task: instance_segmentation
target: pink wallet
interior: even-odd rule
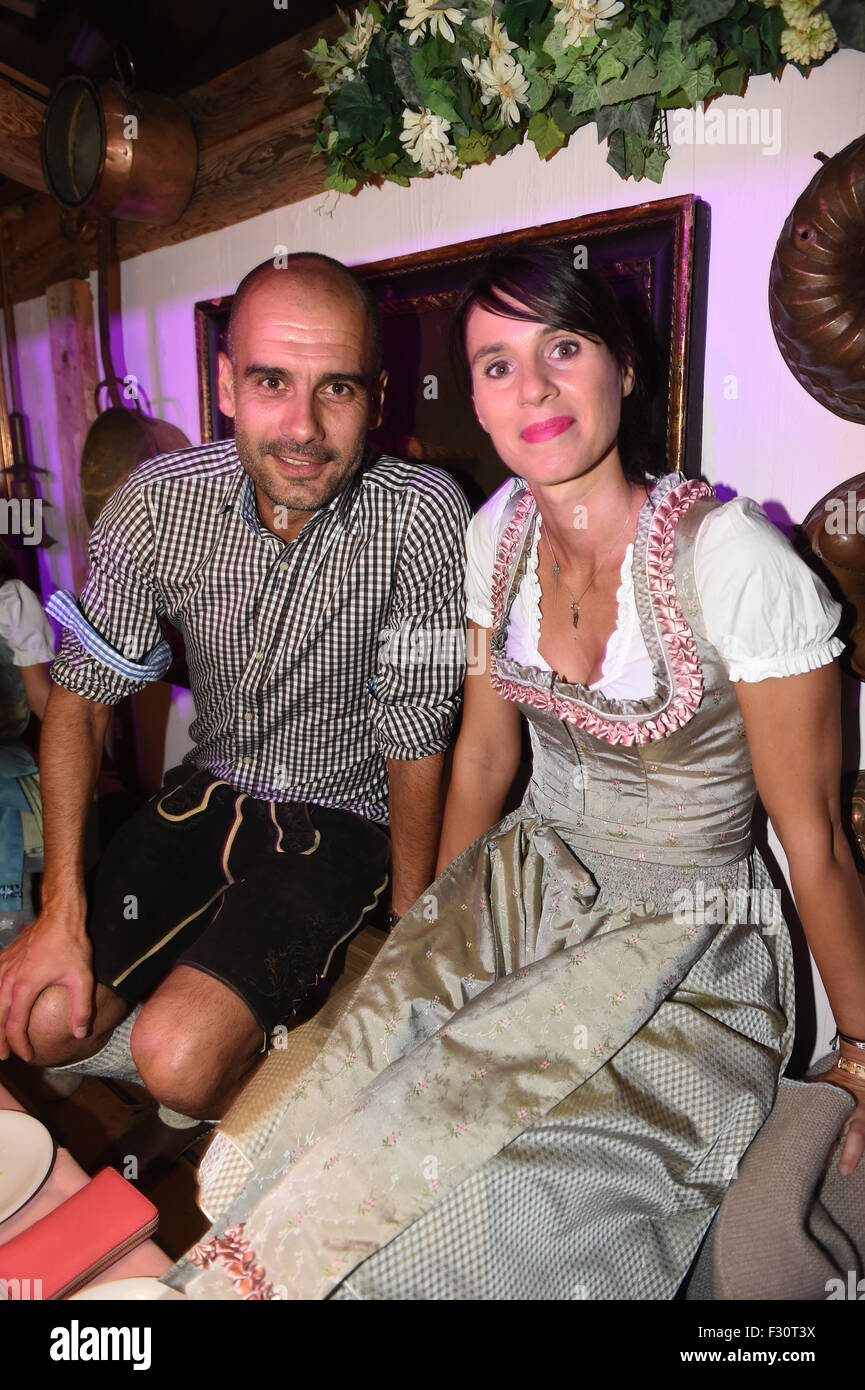
[[[30,1299],[58,1300],[77,1290],[154,1233],[158,1224],[158,1212],[155,1206],[113,1168],[104,1168],[84,1187],[30,1227],[0,1247],[0,1280],[5,1281],[8,1298],[19,1297],[25,1288]]]

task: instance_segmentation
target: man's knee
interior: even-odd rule
[[[33,1051],[33,1064],[40,1066],[62,1066],[93,1054],[94,1046],[93,1036],[78,1039],[71,1034],[69,1022],[70,996],[64,985],[49,985],[37,998],[32,1008],[27,1031]]]
[[[194,1117],[209,1118],[221,1108],[226,1092],[232,1089],[254,1061],[255,1053],[240,1042],[233,1053],[223,1045],[207,1042],[207,1028],[193,1018],[185,1017],[169,1002],[154,998],[144,1005],[132,1030],[130,1041],[131,1052],[142,1081],[154,1098],[170,1108]]]

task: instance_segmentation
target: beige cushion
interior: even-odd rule
[[[841,1146],[835,1144],[841,1127],[854,1106],[853,1097],[833,1084],[783,1079],[780,1084],[775,1106],[745,1155],[721,1205],[688,1286],[686,1298],[694,1300],[789,1300],[824,1301],[840,1287],[828,1281],[841,1279],[846,1290],[851,1273],[854,1284],[865,1272],[865,1163],[861,1162],[851,1175],[842,1176],[837,1169]],[[833,1059],[831,1055],[817,1064],[809,1075],[825,1071]]]

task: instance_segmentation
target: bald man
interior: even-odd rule
[[[235,421],[235,439],[158,457],[140,466],[111,498],[92,533],[90,574],[79,598],[62,590],[47,605],[65,628],[44,723],[40,756],[45,829],[45,869],[41,915],[0,957],[0,1051],[42,1065],[138,1077],[169,1112],[210,1120],[223,1115],[277,1026],[292,1016],[341,944],[366,921],[401,917],[432,880],[440,821],[442,765],[463,685],[462,571],[468,504],[447,474],[372,453],[365,437],[380,422],[386,385],[377,304],[366,286],[336,261],[309,252],[251,270],[234,295],[227,352],[219,357],[219,407]],[[89,895],[82,874],[83,832],[112,705],[166,671],[170,656],[158,622],[163,614],[183,633],[196,716],[190,730],[194,746],[156,795],[110,842]]]

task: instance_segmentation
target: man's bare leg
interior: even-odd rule
[[[236,1097],[261,1055],[263,1032],[245,1003],[230,988],[204,972],[187,965],[177,965],[144,1004],[131,1032],[131,1051],[139,1072],[149,1092],[162,1104],[185,1115],[205,1119],[221,1117]]]
[[[62,1066],[91,1057],[104,1047],[116,1027],[130,1012],[130,1005],[106,985],[97,983],[95,988],[94,1011],[88,1035],[82,1039],[74,1038],[69,1031],[69,995],[64,985],[52,985],[41,992],[33,1006],[27,1031],[34,1053],[32,1060],[34,1065],[47,1067]]]

